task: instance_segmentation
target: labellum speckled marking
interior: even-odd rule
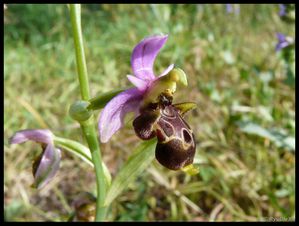
[[[157,161],[167,168],[173,170],[179,170],[193,163],[196,146],[192,130],[182,117],[186,111],[193,109],[196,105],[193,103],[172,104],[172,97],[167,94],[160,94],[158,103],[151,104],[145,108],[141,110],[141,114],[132,122],[137,136],[144,140],[150,139],[156,136],[158,140],[155,153]]]

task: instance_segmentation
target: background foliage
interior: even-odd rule
[[[225,5],[82,5],[82,21],[87,63],[93,95],[129,85],[126,75],[131,73],[130,58],[133,47],[144,37],[154,34],[169,33],[169,39],[155,63],[156,74],[161,73],[170,63],[174,63],[187,73],[189,82],[188,88],[179,89],[175,97],[176,102],[195,101],[199,107],[186,117],[194,131],[197,143],[197,153],[195,161],[200,167],[200,175],[192,177],[163,168],[155,161],[135,182],[130,184],[122,195],[118,197],[109,212],[109,220],[122,221],[183,221],[262,221],[274,219],[294,219],[295,195],[294,153],[295,149],[295,88],[293,80],[289,81],[286,66],[292,62],[284,62],[282,52],[275,52],[276,31],[294,37],[296,26],[284,22],[279,18],[279,5],[240,5],[240,12],[227,13]],[[93,169],[75,157],[63,152],[61,168],[57,176],[50,184],[40,191],[29,188],[33,181],[31,170],[32,159],[40,152],[38,145],[29,142],[21,146],[8,146],[8,139],[15,131],[28,128],[49,128],[56,134],[83,142],[79,126],[67,114],[69,106],[80,97],[76,72],[74,50],[68,10],[65,5],[9,5],[5,11],[4,38],[4,80],[5,84],[4,121],[4,190],[5,220],[10,221],[65,221],[73,210],[74,201],[81,193],[95,191]],[[116,134],[108,144],[102,145],[104,160],[114,176],[140,141],[135,135],[131,125],[133,119],[129,118],[126,127]]]

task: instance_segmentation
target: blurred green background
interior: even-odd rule
[[[155,71],[158,76],[171,62],[183,69],[188,76],[189,86],[178,90],[174,102],[191,101],[198,103],[198,108],[188,115],[186,119],[194,131],[197,143],[197,151],[195,162],[201,168],[198,176],[190,177],[181,172],[169,171],[154,161],[150,167],[116,199],[109,212],[109,221],[248,221],[291,220],[295,218],[295,86],[288,68],[294,69],[293,63],[284,59],[283,51],[275,52],[277,42],[276,31],[294,37],[296,25],[283,22],[278,14],[279,5],[234,5],[236,11],[229,13],[224,5],[82,5],[82,24],[90,86],[92,95],[130,85],[125,75],[132,74],[130,63],[132,49],[144,37],[155,34],[169,34],[169,38],[155,62]],[[29,142],[21,145],[9,146],[8,139],[16,131],[22,129],[49,128],[57,135],[74,139],[84,143],[79,126],[67,113],[70,105],[80,97],[75,64],[75,54],[68,8],[64,5],[18,5],[8,4],[4,14],[4,80],[5,84],[4,117],[4,204],[6,221],[66,221],[73,210],[73,203],[82,192],[91,192],[95,190],[95,180],[92,169],[78,158],[64,152],[60,170],[54,180],[40,192],[30,187],[33,181],[31,166],[33,158],[41,152],[39,145]],[[114,176],[133,150],[141,142],[135,135],[130,122],[116,134],[109,143],[102,145],[103,158]]]

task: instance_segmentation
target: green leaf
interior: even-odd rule
[[[295,137],[291,136],[288,136],[284,131],[275,129],[266,129],[257,124],[250,122],[238,122],[239,126],[242,131],[246,133],[253,134],[262,137],[266,138],[274,142],[275,145],[279,147],[283,147],[289,150],[295,150]]]
[[[104,206],[109,206],[112,201],[125,189],[129,186],[128,185],[146,169],[155,157],[155,153],[156,139],[154,139],[149,141],[143,142],[134,152],[129,158],[117,175],[113,181],[110,188],[107,193]]]

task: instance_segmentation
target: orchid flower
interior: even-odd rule
[[[61,156],[61,152],[59,148],[55,148],[53,138],[53,134],[50,130],[44,129],[37,129],[33,130],[22,130],[15,133],[10,140],[10,144],[17,144],[25,142],[29,140],[37,142],[42,144],[43,152],[36,160],[33,164],[33,168],[34,182],[33,186],[39,189],[45,186],[55,175],[59,168]]]
[[[134,75],[127,75],[128,80],[136,87],[125,90],[109,101],[101,113],[98,124],[101,143],[106,143],[112,136],[115,133],[122,127],[125,115],[129,112],[135,112],[136,118],[140,113],[140,109],[147,104],[154,102],[160,93],[167,89],[168,89],[173,93],[176,88],[176,82],[179,82],[187,86],[187,81],[184,73],[174,68],[174,64],[172,64],[160,75],[156,77],[153,71],[154,62],[160,50],[166,42],[168,38],[168,35],[164,35],[160,36],[153,36],[143,39],[133,50],[131,58],[131,64]]]

